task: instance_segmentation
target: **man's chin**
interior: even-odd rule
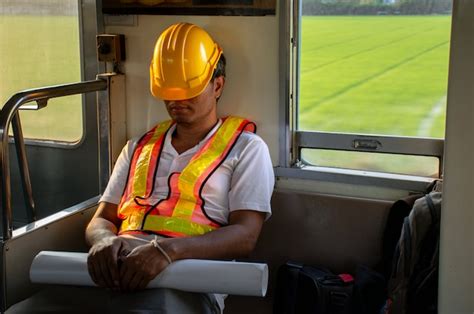
[[[177,123],[183,123],[183,124],[192,122],[192,118],[188,116],[178,115],[171,115],[171,118]]]

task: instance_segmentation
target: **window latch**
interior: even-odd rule
[[[367,139],[355,139],[352,144],[353,148],[360,150],[377,150],[377,149],[382,147],[382,143],[377,140]]]

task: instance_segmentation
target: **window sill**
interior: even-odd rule
[[[276,167],[274,171],[279,182],[292,181],[288,183],[277,183],[277,187],[289,188],[287,186],[295,187],[299,190],[314,192],[333,194],[341,194],[349,196],[362,197],[367,197],[381,199],[397,199],[413,192],[425,192],[430,184],[437,179],[426,177],[375,172],[346,169],[309,166],[305,166],[302,168],[290,168]],[[308,181],[312,181],[316,184],[307,184]]]

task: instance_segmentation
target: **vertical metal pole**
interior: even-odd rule
[[[0,144],[0,154],[1,176],[1,187],[2,191],[1,195],[2,209],[3,229],[2,231],[3,241],[10,239],[12,236],[12,220],[11,197],[10,175],[9,156],[9,146],[8,142],[9,122],[11,121],[7,121],[6,126],[2,131],[0,128],[0,135],[1,139]]]
[[[21,175],[24,198],[27,214],[28,222],[30,223],[36,220],[35,202],[34,201],[30,176],[24,141],[20,119],[18,111],[14,116],[12,121],[13,133],[15,141],[15,145],[16,149],[20,172]]]
[[[292,10],[291,20],[292,24],[292,44],[291,48],[292,52],[291,56],[292,68],[292,88],[291,86],[292,93],[290,117],[291,143],[292,147],[291,164],[293,166],[301,160],[301,150],[296,140],[296,132],[298,129],[298,112],[299,98],[300,76],[300,69],[301,37],[302,4],[302,0],[294,0]]]
[[[105,73],[105,66],[97,61],[96,41],[96,35],[104,32],[104,27],[102,9],[102,0],[78,0],[79,16],[79,27],[81,54],[81,74],[82,80],[87,80],[94,79],[98,73]],[[83,95],[84,121],[84,126],[87,134],[96,136],[100,139],[100,135],[98,133],[96,120],[100,121],[96,115],[98,105],[97,100],[105,97],[101,91],[96,95]],[[98,189],[97,193],[102,193],[103,189],[101,185],[103,181],[99,172],[97,177],[98,183]],[[97,167],[102,167],[98,164],[101,162],[99,158]],[[103,155],[98,151],[99,156]]]
[[[279,10],[280,20],[279,31],[281,35],[279,38],[279,42],[280,88],[279,97],[280,101],[279,136],[279,160],[278,165],[285,168],[291,165],[290,149],[291,145],[291,117],[290,108],[291,80],[290,78],[291,66],[290,58],[291,54],[291,43],[290,43],[292,36],[290,24],[291,22],[291,1],[280,0],[279,5]]]
[[[110,114],[110,97],[111,79],[114,74],[101,74],[97,76],[98,79],[107,79],[107,90],[98,92],[97,95],[98,114],[97,112],[98,120],[99,152],[99,189],[100,193],[103,193],[107,185],[112,168],[110,155],[111,149],[111,140],[110,131],[111,127]]]

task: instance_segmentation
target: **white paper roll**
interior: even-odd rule
[[[148,288],[171,288],[185,291],[207,293],[258,296],[265,296],[268,282],[268,268],[266,264],[208,260],[188,259],[174,262],[148,284]],[[69,285],[96,286],[89,274],[87,266],[87,253],[42,251],[34,258],[30,270],[30,280],[34,283],[60,284]]]

